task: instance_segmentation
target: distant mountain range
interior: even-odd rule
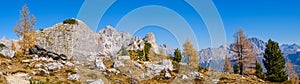
[[[233,56],[233,52],[232,52],[227,49],[231,49],[233,48],[233,44],[225,44],[217,48],[209,48],[203,49],[199,52],[200,64],[201,66],[206,67],[209,65],[214,69],[218,70],[222,70],[223,64],[224,64],[222,60],[224,60],[225,56],[228,55],[229,57],[229,59],[235,59],[231,56]],[[280,47],[285,56],[286,60],[291,60],[292,64],[294,64],[294,67],[299,76],[300,74],[300,46],[296,44],[289,45],[287,44],[282,44]],[[264,51],[266,48],[266,42],[255,37],[250,38],[248,39],[252,42],[251,48],[255,50],[256,54],[256,60],[260,62],[262,65],[263,67],[263,61],[262,63],[264,52]]]

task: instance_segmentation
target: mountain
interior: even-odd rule
[[[132,35],[127,32],[119,32],[114,28],[111,26],[107,26],[101,30],[97,33],[91,30],[83,21],[76,19],[77,23],[78,24],[69,24],[59,23],[51,27],[39,30],[37,33],[38,36],[36,44],[48,50],[69,56],[68,59],[72,58],[79,61],[82,60],[86,60],[87,55],[88,56],[94,55],[109,56],[117,56],[118,52],[120,52],[122,49],[131,50],[143,49],[144,45],[145,40],[146,41],[153,45],[151,49],[156,53],[159,53],[159,48],[157,44],[156,45],[155,35],[152,33],[147,34],[144,39]],[[92,57],[90,58],[94,58],[96,57]]]
[[[281,49],[285,56],[289,55],[290,54],[295,54],[300,51],[300,46],[296,44],[288,45],[289,44],[284,44],[280,46]]]

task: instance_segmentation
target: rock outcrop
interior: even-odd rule
[[[152,48],[151,48],[153,52],[157,53],[158,55],[159,53],[159,48],[156,41],[155,35],[151,32],[152,33],[149,33],[145,36],[143,40],[151,44]]]
[[[52,27],[47,28],[37,31],[37,36],[38,36],[36,45],[42,46],[40,47],[42,48],[51,51],[55,52],[60,55],[61,54],[66,55],[68,59],[72,58],[76,61],[87,60],[87,56],[96,56],[94,55],[90,55],[96,53],[97,55],[104,56],[113,56],[118,55],[118,53],[125,49],[126,50],[141,50],[144,48],[144,44],[145,40],[151,43],[152,45],[152,49],[155,53],[159,53],[158,47],[156,43],[155,37],[153,33],[150,33],[143,39],[135,36],[133,36],[127,32],[119,32],[114,28],[111,26],[107,26],[103,29],[101,30],[97,33],[91,30],[90,29],[85,23],[81,21],[76,19],[78,22],[78,24],[67,24],[59,23],[55,25]],[[93,58],[95,57],[90,57]]]
[[[55,52],[58,54],[62,54],[66,55],[68,59],[72,58],[72,57],[76,60],[85,60],[86,56],[87,55],[91,53],[89,52],[99,52],[101,48],[102,49],[98,42],[99,35],[98,35],[91,30],[90,29],[85,23],[79,20],[77,20],[78,22],[78,24],[67,24],[59,23],[55,25],[52,27],[44,29],[37,31],[37,36],[38,36],[36,44],[47,50]]]

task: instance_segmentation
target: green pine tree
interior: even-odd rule
[[[144,54],[142,50],[137,50],[136,52],[138,56],[139,61],[145,61],[142,59],[144,59],[143,55],[144,57]]]
[[[177,47],[177,49],[175,49],[174,55],[175,55],[173,59],[175,61],[179,63],[180,61],[181,63],[182,56],[180,51]]]
[[[268,81],[275,82],[282,82],[287,80],[288,78],[288,77],[284,69],[285,69],[285,63],[286,63],[282,52],[279,47],[278,43],[269,39],[268,43],[267,43],[265,51],[264,58],[263,62],[265,67],[267,70],[266,76]]]
[[[149,54],[150,56],[150,50],[152,46],[150,43],[146,42],[143,44],[145,44],[144,49],[145,61],[150,61]]]
[[[261,65],[258,61],[256,61],[255,70],[255,76],[257,76],[259,78],[263,78],[263,72],[262,74],[263,69]]]

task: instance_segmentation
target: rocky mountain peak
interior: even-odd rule
[[[158,51],[159,48],[156,42],[155,36],[154,33],[151,32],[147,34],[146,35],[143,40],[151,44],[152,45],[152,49],[155,53],[159,53],[159,49]]]

